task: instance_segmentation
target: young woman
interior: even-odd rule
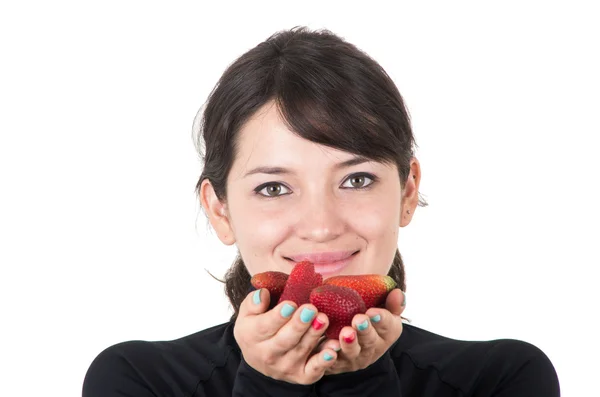
[[[236,60],[225,72],[207,101],[201,125],[204,168],[197,185],[201,204],[222,243],[237,246],[240,254],[226,276],[226,291],[235,312],[230,322],[173,341],[157,342],[130,341],[107,348],[94,360],[85,378],[83,397],[218,396],[437,396],[493,396],[497,397],[560,396],[556,372],[546,355],[532,344],[517,340],[461,341],[443,337],[403,322],[401,316],[406,303],[403,261],[397,247],[398,229],[409,224],[418,205],[427,205],[419,199],[420,165],[414,154],[415,141],[402,97],[385,71],[371,58],[333,33],[300,28],[275,34]],[[324,278],[346,274],[390,274],[400,287],[389,294],[384,308],[371,308],[343,329],[338,340],[324,340],[329,318],[310,304],[299,306],[287,300],[268,310],[270,299],[268,290],[251,291],[250,276],[270,269],[289,273],[296,262],[310,259]]]

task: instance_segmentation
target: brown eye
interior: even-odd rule
[[[355,174],[347,178],[345,182],[342,186],[343,188],[356,189],[363,189],[368,187],[378,179],[374,175],[366,174]]]
[[[268,184],[264,184],[256,188],[255,191],[258,194],[265,197],[277,197],[288,194],[289,190],[283,185],[279,183],[270,183]]]
[[[281,186],[279,185],[271,185],[265,188],[268,195],[270,196],[274,196],[278,195],[281,191]]]
[[[355,187],[362,187],[365,181],[365,177],[363,176],[358,176],[351,178],[351,184]]]

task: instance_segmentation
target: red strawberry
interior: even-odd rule
[[[254,275],[251,279],[251,283],[254,288],[258,289],[265,288],[269,291],[270,295],[270,304],[271,308],[276,305],[285,287],[288,276],[286,273],[274,271],[269,271],[267,272],[259,273]]]
[[[373,307],[383,307],[387,296],[391,290],[395,288],[397,284],[391,277],[377,274],[371,274],[367,275],[353,275],[337,276],[329,278],[324,281],[324,284],[329,285],[333,285],[351,288],[357,292],[363,300],[367,309]]]
[[[316,287],[321,285],[323,281],[321,274],[315,273],[314,266],[311,262],[305,261],[296,264],[289,276],[283,292],[279,300],[279,302],[286,300],[290,300],[294,302],[299,306],[309,302],[310,292]]]
[[[327,338],[334,339],[339,339],[340,332],[344,326],[351,326],[353,317],[357,314],[366,312],[365,304],[359,294],[355,291],[349,288],[326,284],[314,289],[310,295],[310,302],[321,312],[325,313],[328,317],[330,323],[326,331]]]

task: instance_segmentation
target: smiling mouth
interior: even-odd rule
[[[360,250],[354,252],[349,256],[343,259],[335,261],[321,262],[312,262],[315,268],[315,272],[320,273],[324,277],[328,277],[340,272],[342,270],[347,267],[354,258],[360,251]],[[287,257],[283,257],[292,264],[300,263]]]
[[[294,263],[298,263],[302,261],[308,261],[314,264],[315,265],[319,265],[334,264],[336,263],[345,261],[353,257],[358,253],[361,251],[359,249],[348,256],[342,259],[336,260],[328,260],[330,261],[324,260],[311,260],[310,258],[294,260],[294,259],[288,257],[284,257],[286,260]]]

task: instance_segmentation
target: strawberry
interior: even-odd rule
[[[314,266],[311,262],[305,261],[296,264],[291,272],[279,301],[290,300],[294,302],[299,306],[306,303],[309,303],[310,294],[312,289],[321,285],[323,281],[321,274],[315,273]]]
[[[350,288],[356,291],[361,297],[367,309],[373,307],[384,307],[388,293],[396,287],[396,283],[391,277],[377,274],[370,274],[368,275],[353,275],[335,276],[325,280],[324,284],[329,285],[333,285]]]
[[[254,288],[258,289],[265,288],[269,291],[270,295],[270,308],[274,307],[277,303],[285,287],[288,276],[286,273],[274,271],[262,272],[264,273],[255,274],[251,279],[251,283]]]
[[[330,323],[326,331],[327,338],[334,339],[339,339],[340,332],[344,326],[351,326],[353,317],[357,314],[366,312],[365,304],[360,296],[357,292],[350,288],[325,284],[314,289],[310,295],[310,302],[321,312],[325,313],[328,317]]]

